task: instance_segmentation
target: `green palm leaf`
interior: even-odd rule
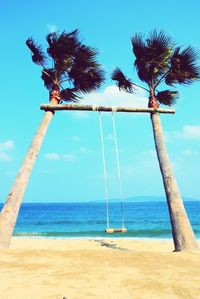
[[[193,47],[189,46],[182,50],[180,47],[174,48],[175,45],[171,37],[163,32],[154,30],[149,35],[147,39],[142,33],[136,34],[131,38],[132,48],[135,58],[134,64],[139,78],[148,85],[148,88],[140,87],[149,92],[149,108],[153,105],[157,106],[158,102],[165,105],[173,105],[178,97],[178,92],[167,90],[157,93],[157,87],[164,82],[168,85],[173,85],[177,83],[182,84],[190,84],[200,79],[199,52],[194,49]],[[129,92],[131,92],[134,85],[139,86],[125,77],[118,67],[112,74],[112,79],[116,81],[119,88]]]
[[[98,52],[94,47],[90,47],[85,45],[80,45],[77,49],[74,54],[74,58],[73,67],[78,67],[81,69],[86,69],[89,67],[95,67],[97,64],[96,57],[98,53]]]
[[[158,32],[155,30],[151,33],[150,33],[149,37],[146,41],[146,52],[145,54],[147,58],[150,62],[152,60],[157,62],[159,61],[162,63],[161,64],[169,59],[170,56],[173,52],[173,48],[174,44],[171,37],[166,34],[162,31]]]
[[[194,81],[200,79],[200,67],[196,65],[197,59],[199,58],[199,54],[195,49],[190,46],[187,47],[181,51],[181,48],[179,47],[176,48],[171,58],[171,66],[165,80],[166,84],[171,85],[178,83],[181,84],[190,84]]]
[[[179,96],[177,91],[163,90],[165,91],[158,92],[156,97],[160,104],[165,104],[163,105],[171,106],[175,104],[177,99],[178,99],[178,95]]]
[[[93,47],[86,46],[84,45],[80,45],[77,49],[74,55],[74,60],[72,64],[71,69],[69,72],[69,77],[73,82],[76,89],[85,93],[89,92],[93,89],[97,89],[101,85],[104,80],[104,72],[101,67],[97,62],[96,60],[97,50]]]
[[[31,51],[32,53],[32,61],[37,64],[42,66],[45,65],[46,61],[46,56],[44,52],[42,51],[42,47],[40,45],[36,45],[36,44],[32,38],[30,38],[26,40],[26,44]]]
[[[121,89],[130,93],[132,93],[134,88],[133,89],[133,85],[130,79],[127,79],[123,73],[119,68],[116,68],[112,73],[111,77],[113,81],[114,80],[117,81],[117,86],[119,87],[120,91]]]
[[[135,34],[135,36],[131,37],[132,47],[133,52],[137,60],[138,59],[142,59],[140,58],[144,57],[145,53],[145,44],[143,40],[143,35],[139,33],[140,34]]]
[[[173,51],[173,43],[171,37],[167,35],[162,31],[157,33],[155,29],[149,36],[149,38],[145,40],[141,34],[137,34],[131,39],[134,53],[136,57],[135,64],[138,74],[139,78],[144,82],[145,82],[150,86],[152,82],[156,83],[159,79],[166,71],[169,65],[169,59]]]
[[[67,34],[64,30],[61,34],[55,32],[47,35],[46,38],[47,41],[49,46],[47,49],[47,53],[53,58],[58,74],[58,76],[60,76],[66,71],[70,70],[72,64],[74,60],[74,56],[80,44],[79,40],[78,39],[78,34],[79,34],[78,30],[75,30]]]
[[[67,88],[63,90],[60,93],[61,99],[67,102],[78,102],[81,98],[78,93],[74,88]]]
[[[79,91],[80,92],[87,93],[100,87],[104,79],[104,73],[102,69],[98,65],[94,68],[92,68],[92,67],[85,70],[82,70],[77,67],[78,68],[73,67],[69,73],[69,76],[73,83],[75,89]]]
[[[56,79],[55,69],[51,68],[53,69],[43,69],[42,71],[42,75],[41,77],[44,82],[45,87],[49,90],[52,90],[54,88]]]
[[[55,60],[58,59],[62,59],[68,56],[73,55],[78,45],[80,45],[78,38],[79,31],[77,29],[69,33],[67,33],[64,31],[60,34],[56,32],[51,33],[46,36],[46,40],[47,40],[49,46],[47,49],[48,54]]]
[[[48,45],[47,52],[53,61],[52,68],[43,67],[41,78],[44,82],[45,87],[50,91],[53,96],[54,89],[58,95],[59,92],[58,102],[60,97],[62,100],[75,102],[80,99],[79,92],[87,93],[100,87],[100,86],[104,80],[104,72],[102,66],[97,62],[96,58],[98,51],[93,47],[86,46],[79,41],[78,37],[79,31],[75,30],[67,34],[64,30],[61,34],[55,32],[47,35],[46,38]],[[35,46],[31,38],[27,42],[29,48],[35,53],[33,54],[42,57],[41,47]]]

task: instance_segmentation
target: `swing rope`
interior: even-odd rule
[[[117,162],[118,176],[119,185],[120,197],[121,214],[122,229],[123,228],[125,228],[124,211],[123,204],[122,185],[121,182],[121,177],[120,164],[119,160],[118,145],[116,131],[115,120],[113,110],[112,112],[112,117],[113,129],[115,145],[116,158]]]
[[[108,198],[108,192],[107,177],[106,166],[105,159],[104,142],[103,133],[101,117],[100,110],[99,113],[99,117],[100,133],[101,138],[102,152],[103,169],[104,175],[104,181],[105,189],[106,205],[106,226],[108,230],[109,228],[109,215]]]
[[[120,197],[121,217],[122,228],[116,229],[110,229],[109,226],[109,210],[108,193],[107,174],[106,169],[105,154],[104,139],[103,132],[101,114],[99,110],[99,116],[100,134],[101,138],[102,154],[103,167],[104,179],[105,192],[106,202],[106,232],[110,233],[115,232],[126,232],[127,230],[125,227],[124,214],[123,201],[122,188],[121,179],[121,175],[119,157],[118,146],[116,130],[115,121],[113,110],[112,111],[112,121],[114,138],[115,146],[116,157],[117,163],[118,177],[119,185]]]

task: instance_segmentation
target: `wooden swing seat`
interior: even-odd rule
[[[124,226],[123,228],[109,228],[105,229],[105,232],[108,233],[123,233],[127,232],[127,230]]]

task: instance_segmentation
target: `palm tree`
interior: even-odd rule
[[[42,67],[42,75],[41,77],[44,82],[45,87],[49,90],[49,97],[50,103],[55,104],[61,103],[62,101],[73,102],[78,102],[80,98],[80,93],[87,93],[98,88],[104,80],[104,72],[100,64],[98,64],[96,60],[97,51],[94,47],[87,46],[81,42],[78,37],[78,30],[75,30],[67,34],[65,31],[60,34],[56,33],[51,33],[46,36],[46,38],[48,45],[46,54],[43,50],[41,46],[35,44],[32,38],[29,38],[26,42],[26,44],[32,53],[32,58],[33,62]],[[54,113],[51,111],[46,111],[41,123],[24,160],[14,183],[5,203],[0,215],[0,247],[5,248],[9,247],[15,225],[18,215],[23,195],[27,186],[32,169],[49,125]]]
[[[126,77],[118,67],[112,72],[112,79],[117,81],[117,85],[120,90],[125,90],[126,92],[133,93],[136,86],[142,88],[148,92],[149,96],[148,108],[155,108],[155,112],[151,113],[151,119],[155,144],[159,164],[162,175],[168,206],[172,228],[172,233],[174,242],[175,251],[198,249],[198,246],[192,228],[188,219],[178,187],[175,179],[167,152],[160,118],[159,114],[156,110],[160,104],[171,106],[175,103],[179,93],[175,90],[170,90],[158,91],[158,87],[165,84],[174,88],[175,83],[184,85],[193,83],[200,78],[200,67],[196,65],[199,54],[190,45],[184,48],[176,47],[172,39],[162,31],[158,32],[155,30],[149,34],[147,39],[141,34],[135,34],[131,39],[133,52],[135,56],[134,66],[137,72],[139,79],[146,84],[146,88],[136,84]]]

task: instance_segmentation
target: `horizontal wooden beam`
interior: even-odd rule
[[[84,111],[92,111],[111,112],[120,112],[139,113],[150,113],[155,112],[169,114],[174,114],[175,112],[175,110],[171,109],[165,109],[157,108],[159,109],[151,108],[144,108],[124,107],[114,107],[100,106],[90,105],[70,104],[41,104],[40,107],[41,110],[49,111],[65,110]]]

